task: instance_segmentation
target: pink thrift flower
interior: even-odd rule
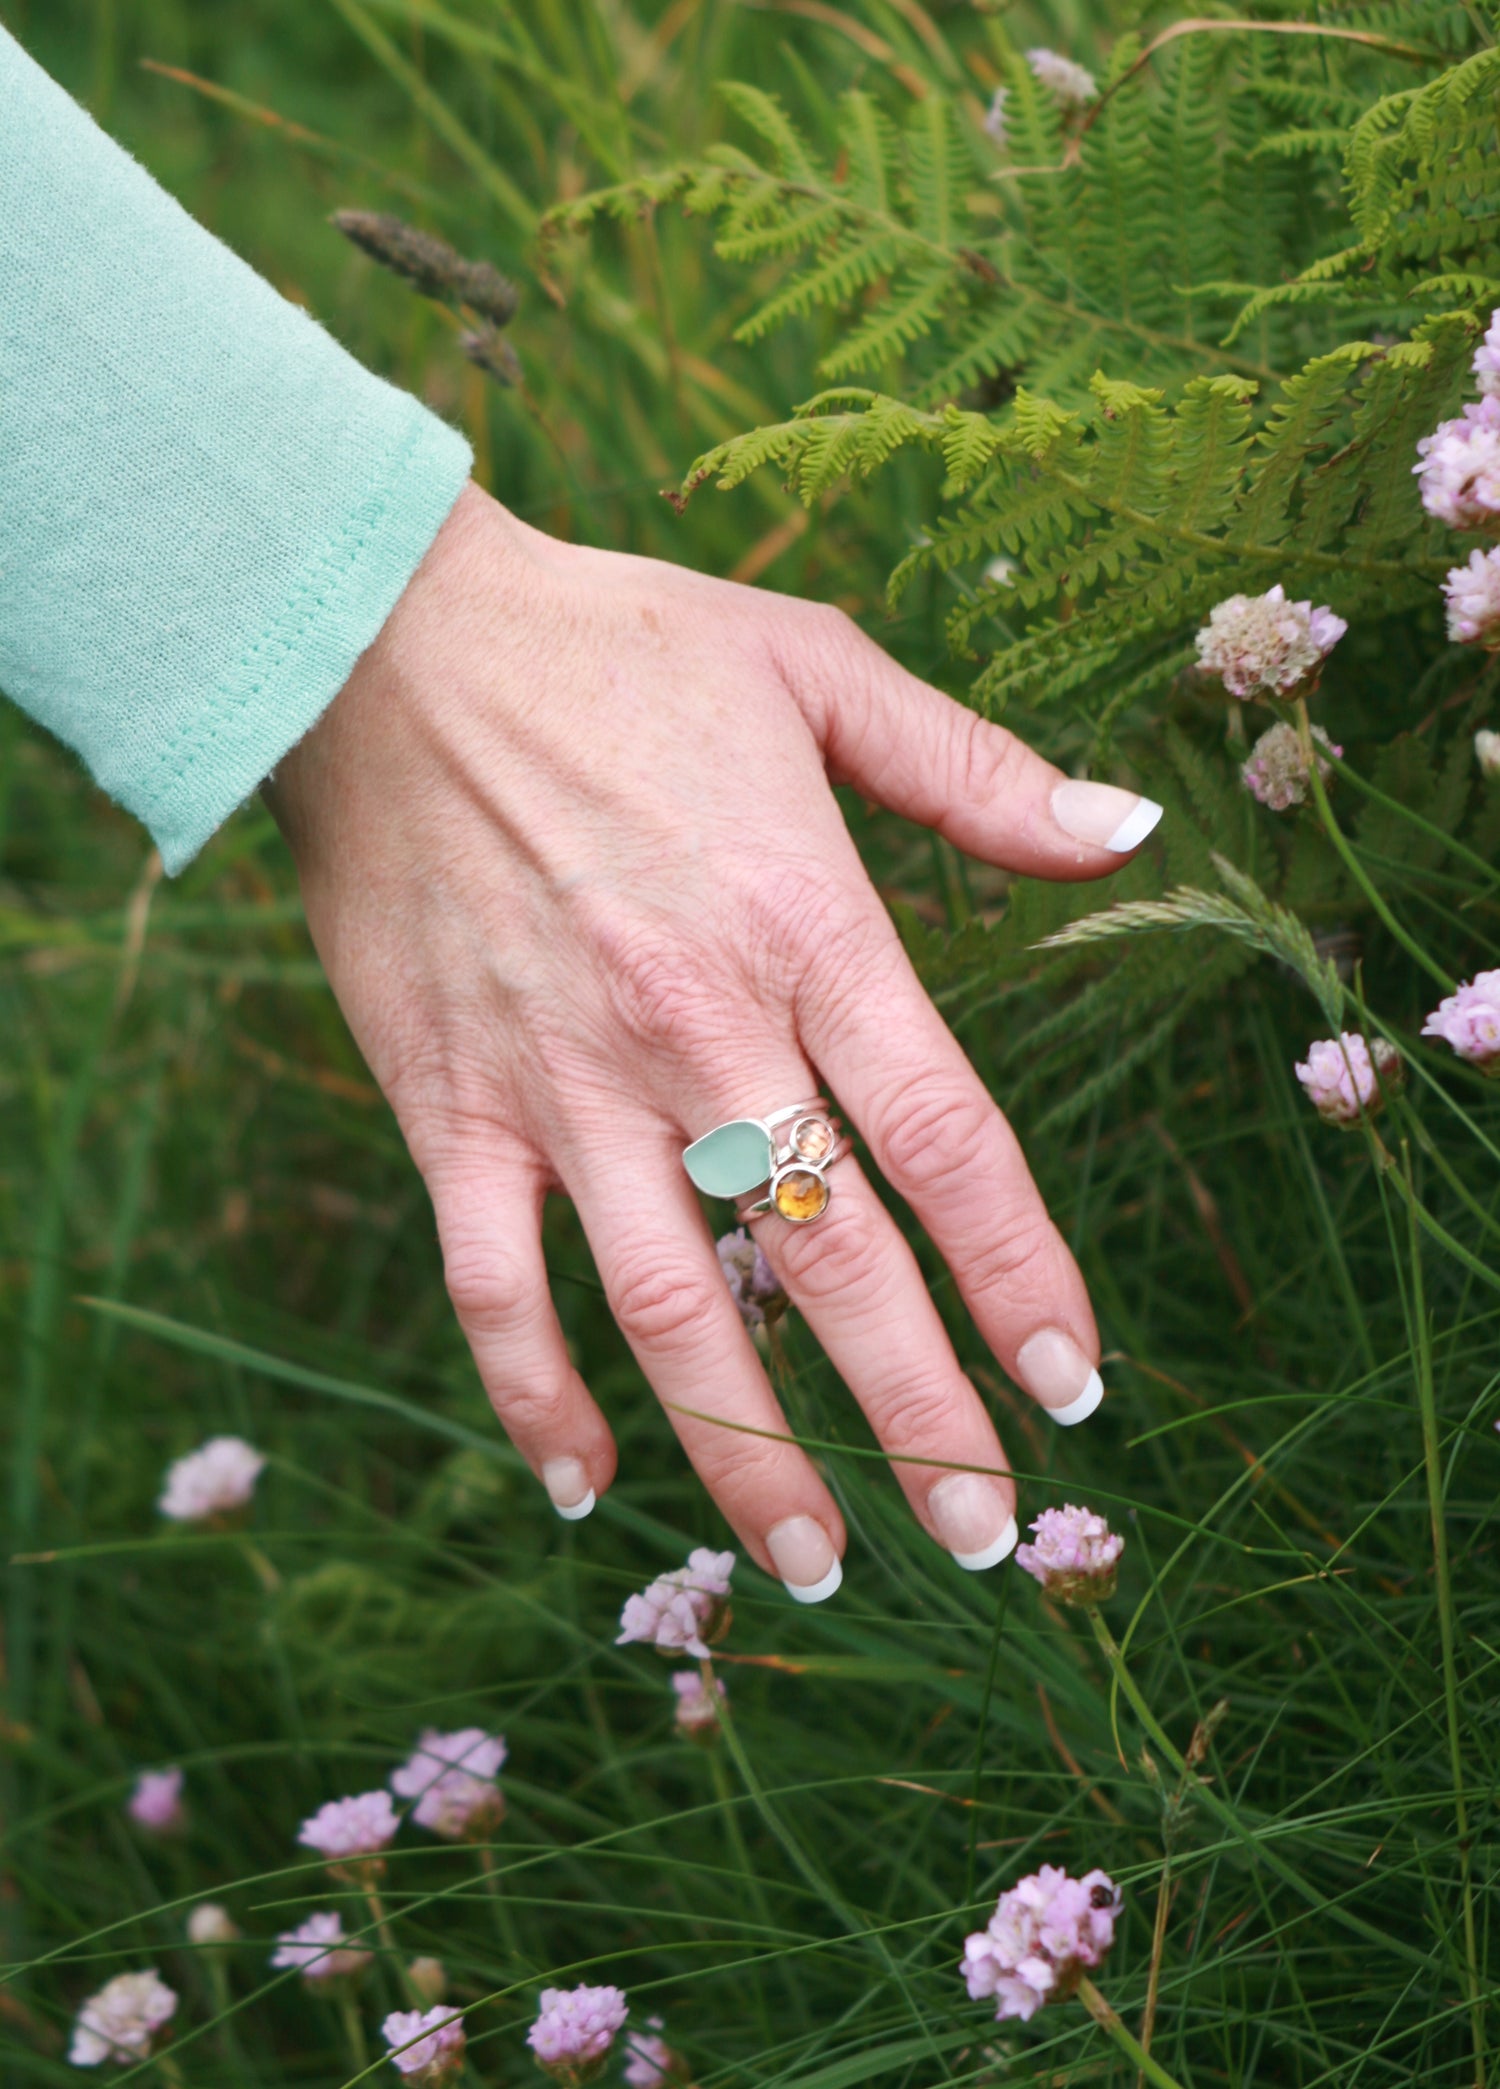
[[[1208,625],[1198,631],[1196,643],[1201,668],[1220,677],[1230,695],[1247,700],[1256,696],[1285,697],[1316,677],[1324,658],[1347,631],[1347,623],[1326,607],[1314,608],[1309,601],[1288,602],[1279,583],[1257,598],[1237,594],[1213,607]]]
[[[376,1790],[325,1803],[316,1813],[301,1824],[297,1841],[334,1861],[373,1858],[393,1841],[400,1824],[387,1791]]]
[[[1103,1516],[1072,1504],[1044,1510],[1030,1526],[1037,1542],[1016,1547],[1016,1564],[1034,1577],[1046,1592],[1067,1603],[1090,1605],[1106,1599],[1115,1592],[1118,1561],[1124,1549],[1124,1538],[1112,1532]]]
[[[448,1976],[444,1963],[432,1955],[413,1958],[407,1966],[407,1982],[415,1994],[430,2006],[442,2002],[446,1997],[448,1989]]]
[[[386,2016],[380,2028],[390,2050],[389,2057],[398,2072],[419,2089],[440,2089],[462,2070],[467,2039],[461,2015],[449,2009],[435,2007],[425,2012],[397,2011]]]
[[[448,1840],[483,1839],[503,1818],[504,1800],[495,1779],[508,1754],[503,1738],[487,1734],[482,1728],[472,1727],[445,1734],[429,1729],[423,1731],[411,1758],[391,1775],[391,1787],[399,1796],[415,1801],[411,1816],[415,1823]]]
[[[1421,1035],[1442,1038],[1458,1056],[1488,1074],[1500,1073],[1500,969],[1477,973],[1472,981],[1462,983],[1455,994],[1445,998],[1425,1020]]]
[[[1309,1048],[1307,1061],[1297,1063],[1294,1072],[1324,1121],[1347,1129],[1383,1107],[1383,1090],[1399,1085],[1402,1071],[1399,1056],[1387,1040],[1376,1038],[1373,1048],[1358,1033],[1342,1033],[1340,1038],[1316,1041]]]
[[[1481,396],[1500,396],[1500,311],[1492,313],[1490,323],[1480,347],[1476,351],[1471,365]]]
[[[238,1512],[249,1503],[257,1480],[266,1463],[265,1456],[238,1437],[224,1436],[211,1438],[198,1449],[173,1463],[168,1469],[158,1507],[163,1516],[182,1522],[203,1522]]]
[[[527,2038],[539,2065],[561,2083],[571,2085],[587,2080],[601,2065],[626,2019],[628,2008],[626,1996],[618,1987],[581,1985],[568,1991],[549,1987],[541,1992],[539,2014]]]
[[[1500,548],[1485,552],[1475,549],[1466,564],[1449,569],[1444,581],[1448,637],[1456,642],[1500,646]]]
[[[1037,80],[1053,94],[1064,111],[1081,110],[1096,99],[1098,90],[1094,76],[1082,66],[1060,54],[1043,47],[1026,51],[1026,61]]]
[[[700,1672],[693,1670],[674,1673],[670,1680],[676,1696],[675,1722],[678,1732],[695,1741],[712,1741],[719,1733],[719,1708],[727,1696],[724,1684],[718,1677],[714,1677],[711,1691]]]
[[[187,1920],[186,1931],[189,1942],[201,1950],[232,1945],[239,1940],[241,1932],[225,1908],[217,1903],[203,1902],[194,1907]]]
[[[301,1925],[280,1934],[270,1964],[276,1969],[298,1969],[309,1986],[356,1976],[371,1962],[371,1952],[345,1943],[342,1915],[334,1911],[311,1914]]]
[[[789,1303],[787,1296],[758,1243],[742,1227],[721,1237],[716,1243],[717,1255],[745,1326],[752,1331],[784,1313]]]
[[[628,2089],[673,2089],[673,2085],[686,2084],[689,2071],[686,2062],[661,2036],[662,2020],[658,2017],[650,2019],[650,2028],[645,2031],[634,2031],[627,2034],[625,2048],[629,2056],[623,2071],[623,2079]]]
[[[76,2019],[68,2059],[77,2067],[97,2066],[106,2061],[123,2066],[146,2059],[152,2053],[157,2035],[174,2015],[179,1999],[161,1980],[155,1969],[117,1975],[85,2002]]]
[[[1286,722],[1278,722],[1259,737],[1240,773],[1245,786],[1258,801],[1274,811],[1284,811],[1307,802],[1310,796],[1309,774],[1298,729]],[[1326,783],[1334,771],[1316,750],[1319,746],[1340,759],[1344,749],[1334,744],[1322,727],[1311,727],[1319,776]]]
[[[1044,1866],[1001,1896],[986,1929],[968,1936],[961,1966],[971,2000],[996,1999],[996,2019],[1030,2019],[1044,2004],[1071,1996],[1084,1972],[1098,1967],[1112,1946],[1121,1904],[1120,1892],[1104,1871],[1095,1869],[1075,1880],[1060,1867]]]
[[[183,1770],[171,1767],[163,1770],[142,1772],[137,1778],[127,1805],[128,1815],[136,1824],[157,1834],[167,1835],[180,1832],[186,1824],[186,1810],[182,1802]]]
[[[1480,728],[1474,735],[1474,749],[1476,760],[1482,776],[1488,781],[1500,776],[1500,733]]]
[[[1488,396],[1464,406],[1460,417],[1440,423],[1435,432],[1417,443],[1419,463],[1412,469],[1419,479],[1422,504],[1430,515],[1454,528],[1487,528],[1500,518],[1500,398]]]
[[[1009,135],[1006,108],[1010,90],[1003,86],[996,86],[981,127],[998,150],[1005,150],[1009,142]]]
[[[728,1594],[735,1557],[733,1552],[716,1553],[700,1547],[690,1554],[686,1566],[658,1577],[644,1592],[629,1597],[622,1611],[616,1645],[637,1642],[651,1644],[667,1654],[685,1652],[703,1660],[709,1657],[710,1642],[722,1637],[729,1624]]]

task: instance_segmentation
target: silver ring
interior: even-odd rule
[[[822,1096],[777,1109],[763,1118],[740,1118],[718,1126],[683,1150],[683,1163],[694,1185],[707,1196],[750,1200],[737,1207],[741,1221],[775,1212],[793,1224],[810,1224],[825,1213],[832,1195],[826,1172],[849,1150],[839,1124]]]

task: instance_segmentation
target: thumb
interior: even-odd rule
[[[834,781],[849,783],[883,806],[939,832],[967,854],[1019,873],[1056,880],[1085,879],[1110,873],[1150,835],[1161,817],[1162,807],[1132,790],[1066,776],[1014,736],[905,671],[841,612],[823,613],[804,650],[788,662],[794,692],[820,743]]]

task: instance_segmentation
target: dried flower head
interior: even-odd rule
[[[789,1305],[788,1297],[758,1243],[741,1227],[719,1237],[715,1250],[745,1327],[753,1330],[780,1317]]]
[[[462,332],[458,338],[458,348],[465,358],[505,388],[516,388],[524,382],[524,371],[518,354],[506,337],[490,324]]]
[[[1230,694],[1245,701],[1256,696],[1283,697],[1311,685],[1328,653],[1346,632],[1348,624],[1325,606],[1314,608],[1309,601],[1289,602],[1280,583],[1260,596],[1233,595],[1213,608],[1208,625],[1199,630],[1196,642],[1201,668],[1219,676]]]
[[[989,107],[983,120],[982,128],[998,150],[1005,150],[1009,143],[1009,136],[1006,109],[1010,91],[1004,85],[995,87]]]
[[[1488,1075],[1500,1074],[1500,969],[1477,973],[1472,980],[1461,984],[1456,993],[1445,998],[1425,1020],[1421,1035],[1442,1038],[1458,1056]]]
[[[1094,76],[1085,68],[1060,54],[1044,47],[1026,51],[1026,62],[1039,82],[1051,92],[1064,110],[1071,111],[1085,107],[1097,98],[1098,88]]]
[[[107,2061],[123,2066],[149,2058],[158,2034],[175,2014],[179,1997],[163,1983],[155,1969],[117,1975],[85,2002],[77,2015],[68,2057],[72,2066],[96,2066]]]
[[[158,1505],[162,1515],[180,1522],[204,1522],[231,1515],[247,1506],[267,1459],[242,1439],[230,1435],[210,1438],[200,1448],[173,1463],[168,1469]]]
[[[424,1730],[410,1759],[390,1776],[391,1787],[399,1796],[414,1801],[411,1817],[416,1824],[447,1840],[483,1839],[503,1818],[504,1800],[495,1779],[508,1754],[504,1739],[475,1726],[445,1734],[432,1729]]]
[[[1243,784],[1260,803],[1275,811],[1284,811],[1307,802],[1311,794],[1309,772],[1299,731],[1284,720],[1275,724],[1259,737],[1241,771]],[[1323,727],[1311,727],[1318,773],[1325,784],[1333,774],[1331,766],[1316,750],[1319,746],[1340,759],[1344,750],[1333,743]]]
[[[1500,310],[1492,313],[1490,323],[1480,346],[1475,353],[1471,365],[1481,396],[1500,396]]]
[[[361,1974],[371,1961],[371,1952],[346,1943],[341,1915],[337,1912],[316,1912],[298,1926],[280,1934],[270,1964],[276,1969],[299,1969],[306,1984],[315,1988],[327,1982],[351,1979]]]
[[[1500,518],[1500,397],[1490,396],[1465,404],[1459,417],[1440,423],[1432,435],[1417,442],[1419,462],[1412,469],[1418,477],[1422,506],[1435,518],[1455,528],[1488,528]]]
[[[398,2011],[387,2015],[380,2027],[394,2068],[417,2089],[438,2089],[452,2081],[463,2068],[467,2036],[460,2013],[437,2006],[424,2012]]]
[[[182,1799],[184,1772],[176,1766],[164,1769],[142,1771],[137,1778],[126,1807],[129,1817],[138,1825],[154,1833],[168,1835],[180,1832],[186,1825],[187,1814]]]
[[[441,301],[450,299],[465,304],[499,327],[514,317],[520,299],[516,287],[488,262],[468,260],[445,241],[390,214],[357,210],[340,210],[330,220],[344,236],[388,270],[412,282],[423,295]]]
[[[1398,1052],[1383,1038],[1374,1039],[1373,1048],[1359,1033],[1342,1033],[1339,1038],[1316,1041],[1309,1048],[1307,1061],[1296,1063],[1295,1074],[1324,1121],[1347,1129],[1359,1123],[1362,1116],[1374,1116],[1383,1105],[1384,1094],[1399,1086],[1403,1072]]]
[[[653,2017],[645,2031],[632,2031],[626,2034],[625,2049],[628,2056],[623,2071],[623,2079],[628,2089],[670,2089],[687,2083],[690,2071],[684,2057],[670,2047],[662,2036],[662,2018]]]
[[[1482,776],[1488,781],[1500,775],[1500,733],[1480,728],[1474,735],[1474,752]]]
[[[1449,569],[1444,582],[1448,636],[1456,642],[1500,647],[1500,548],[1485,552],[1475,549],[1466,564]]]
[[[316,1813],[301,1824],[297,1841],[334,1861],[373,1859],[393,1841],[400,1824],[387,1791],[378,1789],[325,1803]]]
[[[569,1990],[549,1988],[542,1991],[538,2017],[527,2038],[540,2067],[571,2089],[596,2075],[626,2019],[628,2008],[626,1996],[618,1987],[581,1985]]]
[[[1111,1531],[1106,1520],[1095,1512],[1071,1504],[1045,1510],[1030,1524],[1036,1543],[1017,1546],[1015,1563],[1034,1577],[1047,1593],[1064,1602],[1079,1605],[1095,1605],[1115,1593],[1118,1561],[1124,1549],[1124,1538]]]
[[[679,1733],[696,1742],[712,1742],[720,1732],[720,1708],[727,1696],[723,1682],[715,1675],[711,1689],[700,1671],[691,1670],[674,1673],[670,1680],[676,1697],[675,1724]]]
[[[1029,2019],[1045,2004],[1066,1999],[1074,1992],[1083,1973],[1098,1966],[1112,1946],[1121,1904],[1121,1894],[1107,1874],[1096,1868],[1077,1880],[1060,1867],[1045,1866],[1002,1895],[986,1929],[968,1936],[961,1968],[972,2000],[995,1998],[997,2019]]]
[[[735,1558],[734,1552],[715,1553],[703,1547],[690,1553],[686,1566],[658,1577],[642,1592],[629,1597],[622,1611],[616,1644],[647,1643],[667,1654],[688,1653],[700,1659],[708,1658],[710,1645],[726,1633],[730,1619],[727,1601]]]
[[[433,1956],[422,1956],[410,1960],[406,1970],[407,1983],[414,1994],[430,2007],[445,2000],[448,1990],[448,1975],[443,1962]]]
[[[230,1946],[240,1940],[241,1932],[223,1905],[204,1901],[193,1908],[187,1919],[186,1934],[189,1942],[202,1950]]]

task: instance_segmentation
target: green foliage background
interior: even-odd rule
[[[1227,1698],[1199,1797],[1176,1784],[1087,1637],[1015,1576],[970,1580],[926,1545],[805,1330],[789,1335],[786,1399],[844,1502],[853,1538],[844,1594],[809,1614],[746,1571],[728,1654],[736,1746],[705,1756],[674,1740],[664,1669],[609,1642],[622,1594],[718,1527],[611,1326],[571,1214],[550,1216],[548,1253],[569,1335],[622,1440],[622,1480],[589,1524],[561,1532],[498,1437],[446,1308],[426,1200],[318,975],[274,830],[250,808],[171,889],[153,883],[144,839],[13,713],[0,711],[0,1267],[8,1419],[0,2038],[8,2082],[57,2083],[69,2014],[113,1970],[156,1962],[184,1995],[175,2065],[196,2085],[345,2082],[358,2073],[336,2018],[265,1969],[268,1938],[341,1894],[294,1854],[295,1823],[325,1797],[382,1781],[420,1723],[494,1725],[510,1737],[510,1814],[488,1862],[404,1838],[387,1893],[403,1950],[440,1953],[470,2014],[475,2081],[534,2079],[521,2039],[543,1979],[617,1978],[690,2054],[702,2086],[1134,2079],[1075,2005],[994,2037],[954,1974],[961,1941],[1002,1886],[1040,1861],[1107,1865],[1130,1911],[1103,1985],[1138,2026],[1170,1851],[1155,2056],[1184,2084],[1474,2083],[1494,2042],[1496,1112],[1489,1087],[1415,1033],[1446,983],[1495,962],[1496,808],[1468,744],[1493,709],[1492,669],[1444,640],[1437,579],[1469,545],[1425,520],[1409,473],[1416,439],[1462,399],[1476,328],[1498,300],[1495,11],[1483,0],[1308,7],[1309,24],[1377,40],[1200,31],[1140,58],[1172,14],[1121,5],[745,7],[726,0],[265,0],[199,10],[180,0],[33,0],[5,22],[206,220],[367,357],[465,422],[494,490],[540,526],[843,602],[917,670],[995,710],[1061,761],[1135,776],[1168,806],[1161,839],[1114,891],[1239,927],[1037,948],[1101,898],[1009,883],[853,803],[849,818],[936,996],[1017,1125],[1099,1303],[1113,1398],[1086,1432],[1048,1434],[984,1356],[940,1269],[931,1276],[967,1366],[997,1404],[1027,1505],[1086,1498],[1128,1533],[1113,1627],[1154,1717],[1178,1745]],[[1346,756],[1328,811],[1277,823],[1238,788],[1244,722],[1189,671],[1192,630],[1221,595],[1280,579],[1351,618],[1317,707]],[[517,277],[524,390],[501,394],[460,360],[446,319],[341,245],[324,217],[349,203],[400,210]],[[1385,1028],[1411,1061],[1410,1095],[1370,1139],[1325,1131],[1297,1092],[1290,1064],[1336,1020]],[[250,1548],[159,1529],[151,1506],[166,1460],[226,1427],[272,1452]],[[119,1811],[136,1767],[185,1763],[194,1823],[182,1846],[144,1846]],[[1068,50],[1113,90],[1078,146],[1016,55],[1034,42]],[[187,1899],[211,1891],[247,1932],[222,1975],[182,1944]],[[659,489],[708,477],[743,486],[674,511]],[[1005,83],[1012,142],[998,155],[981,118]],[[364,2014],[399,1996],[383,1960]]]

